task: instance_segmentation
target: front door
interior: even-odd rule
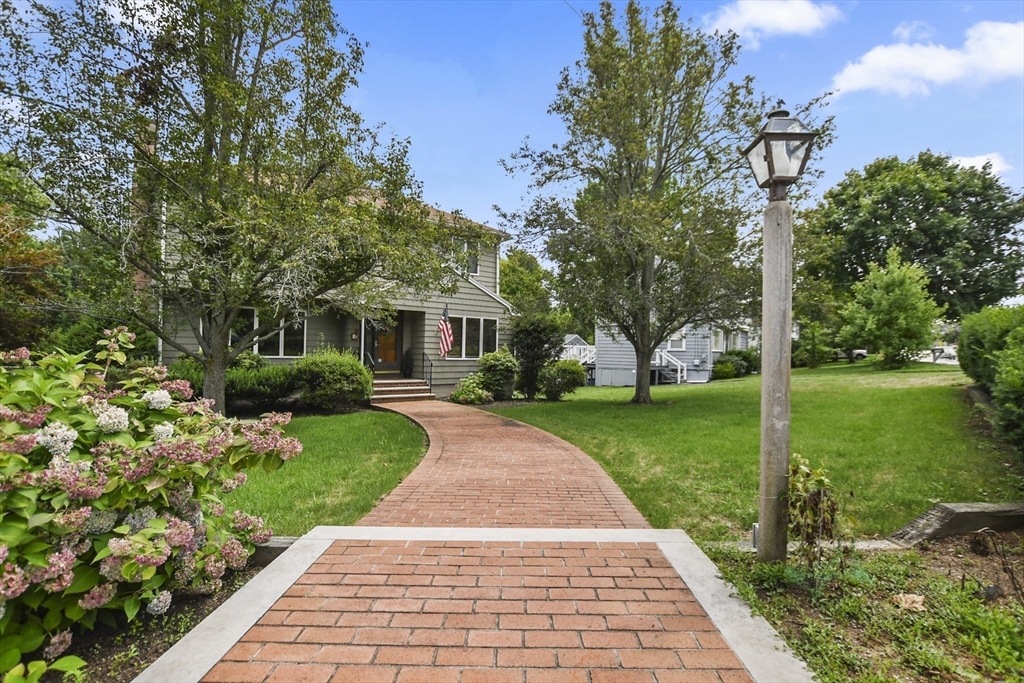
[[[401,342],[400,335],[401,317],[395,324],[383,329],[376,329],[372,331],[374,369],[378,372],[396,372],[400,370],[401,352]]]

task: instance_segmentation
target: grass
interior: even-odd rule
[[[844,504],[854,532],[860,536],[887,535],[938,502],[1021,501],[1020,479],[1005,464],[1012,457],[970,425],[971,413],[962,392],[968,380],[956,367],[918,363],[902,371],[883,372],[865,363],[837,363],[813,370],[795,369],[792,381],[792,450],[825,467],[840,490],[854,493]],[[495,408],[494,412],[532,424],[574,443],[598,461],[649,521],[656,528],[682,528],[699,540],[738,539],[756,521],[759,459],[759,377],[753,377],[695,385],[652,387],[656,406],[630,406],[632,388],[593,387],[580,390],[567,401]]]
[[[982,584],[933,572],[917,551],[854,556],[844,570],[812,578],[794,566],[757,564],[753,555],[724,547],[708,547],[707,553],[744,599],[778,629],[791,647],[825,683],[883,683],[889,681],[1024,681],[1024,608],[1011,598],[989,605],[975,595]],[[922,595],[924,611],[902,610],[891,599],[899,593]]]
[[[418,463],[426,449],[425,437],[421,429],[397,414],[381,412],[359,412],[339,415],[295,417],[286,429],[288,435],[298,437],[304,446],[303,453],[275,472],[249,471],[249,483],[225,497],[226,506],[263,517],[279,536],[300,536],[316,525],[350,525],[369,512],[380,499],[398,485]]]

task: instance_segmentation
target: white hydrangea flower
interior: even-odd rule
[[[168,391],[162,389],[160,390],[145,392],[142,397],[148,404],[151,410],[163,410],[170,407],[172,403],[172,397]]]
[[[97,426],[103,433],[113,433],[126,430],[129,425],[129,415],[126,409],[114,406],[108,406],[106,410],[96,415]]]
[[[63,458],[69,454],[78,435],[77,431],[62,422],[51,422],[36,433],[36,444],[45,447],[54,457]]]
[[[174,433],[174,428],[172,424],[168,422],[164,422],[156,425],[153,428],[154,439],[158,442],[166,440],[172,437]]]

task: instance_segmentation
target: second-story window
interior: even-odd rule
[[[466,242],[465,249],[467,253],[467,272],[472,275],[479,275],[479,255],[480,251],[479,247],[479,243],[473,242]]]
[[[686,351],[686,335],[685,330],[679,330],[671,335],[668,340],[668,349],[672,351]]]

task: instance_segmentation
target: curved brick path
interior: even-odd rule
[[[648,523],[600,466],[578,448],[540,429],[477,409],[439,400],[390,404],[386,407],[412,419],[426,429],[430,442],[429,450],[413,473],[360,522],[360,526],[622,528],[650,528]]]
[[[314,527],[135,680],[141,683],[522,683],[812,683],[809,671],[789,653],[766,622],[755,620],[717,576],[717,569],[681,530],[653,530],[599,465],[577,448],[539,429],[475,409],[437,401],[391,404],[387,407],[418,422],[427,431],[431,444],[419,467],[355,527]]]

